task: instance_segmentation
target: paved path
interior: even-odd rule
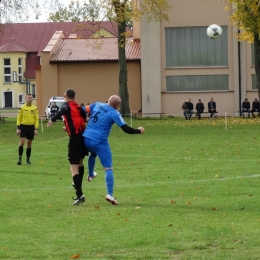
[[[17,113],[4,113],[0,112],[0,116],[5,117],[16,117],[17,115]]]

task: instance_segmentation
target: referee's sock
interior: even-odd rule
[[[18,151],[19,156],[19,160],[21,160],[23,153],[23,146],[19,146]]]
[[[30,160],[31,150],[32,149],[27,147],[26,154],[27,158],[27,162],[31,161]]]
[[[82,184],[81,180],[81,176],[78,174],[77,174],[73,176],[73,179],[75,187],[77,198],[80,198],[83,194],[81,187],[81,182]]]
[[[81,178],[81,186],[82,184],[82,183],[84,175],[84,166],[79,166],[79,174]]]
[[[108,169],[107,171],[106,169],[106,173],[105,177],[107,186],[107,193],[112,196],[113,196],[114,182],[113,170],[112,169]]]

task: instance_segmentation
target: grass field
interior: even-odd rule
[[[85,180],[83,190],[87,201],[79,206],[72,206],[73,191],[67,158],[67,135],[61,130],[62,122],[58,122],[48,129],[45,120],[43,129],[34,140],[31,159],[32,165],[16,166],[19,139],[16,135],[15,119],[8,118],[5,123],[0,123],[0,170],[1,174],[0,191],[0,238],[0,259],[34,260],[39,259],[133,259],[226,259],[245,260],[260,259],[259,235],[260,223],[259,198],[260,174],[259,168],[260,164],[260,119],[243,119],[239,118],[191,120],[172,118],[161,120],[133,120],[133,127],[144,126],[147,131],[142,135],[128,135],[116,126],[111,131],[110,142],[113,153],[115,184],[115,191],[114,195],[120,204],[116,207],[105,201],[106,192],[103,170],[98,160],[95,171],[99,174],[90,184]]]

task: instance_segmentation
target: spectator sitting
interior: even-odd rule
[[[254,112],[258,112],[258,117],[260,117],[260,105],[258,100],[257,99],[256,97],[255,99],[252,103],[252,108],[251,112],[254,118],[255,118],[255,116]]]
[[[198,116],[198,119],[201,119],[201,113],[203,113],[204,109],[204,105],[201,101],[201,99],[198,99],[198,103],[196,105],[196,112],[197,110],[196,116]]]
[[[208,111],[210,114],[211,119],[214,115],[215,118],[217,115],[214,113],[217,113],[216,108],[216,102],[213,101],[213,98],[210,98],[210,101],[208,103]]]
[[[186,119],[190,119],[193,113],[193,103],[192,103],[190,98],[189,97],[186,103],[185,103],[187,108],[187,112],[184,113],[184,115]]]
[[[246,97],[244,102],[243,100],[242,107],[242,115],[243,119],[245,117],[245,113],[249,114],[248,115],[248,118],[250,118],[250,103]]]
[[[187,102],[183,101],[182,106],[183,113],[186,119],[187,121],[188,119],[188,114],[189,110],[187,108],[186,103]]]

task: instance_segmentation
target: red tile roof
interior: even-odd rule
[[[21,23],[5,24],[1,25],[0,38],[0,48],[3,48],[4,45],[8,43],[12,43],[15,45],[19,45],[23,48],[29,52],[37,52],[43,50],[50,40],[55,32],[60,30],[64,31],[66,37],[69,37],[70,34],[77,34],[81,36],[86,38],[93,34],[93,33],[101,28],[103,28],[108,31],[112,34],[116,36],[118,30],[117,26],[115,22],[105,21],[100,22],[62,22],[30,23]]]
[[[12,43],[8,42],[8,43],[3,44],[5,45],[0,46],[0,51],[1,53],[10,52],[23,52],[27,53],[29,51],[22,46],[21,45],[16,43]]]
[[[61,22],[31,23],[24,23],[2,24],[0,30],[0,52],[27,52],[26,65],[26,70],[24,74],[25,78],[35,78],[35,70],[34,68],[40,64],[40,58],[36,55],[45,48],[55,32],[58,31],[63,31],[66,37],[72,34],[77,34],[77,35],[85,38],[90,37],[93,33],[102,28],[114,35],[117,36],[117,32],[118,30],[116,22],[105,21],[100,22]]]
[[[51,57],[51,63],[62,62],[71,62],[94,61],[114,61],[118,60],[118,47],[117,38],[88,39],[71,39],[68,38],[60,40],[59,46],[54,52]],[[140,42],[134,42],[132,38],[127,38],[126,49],[126,60],[140,60],[141,56],[140,51]]]

